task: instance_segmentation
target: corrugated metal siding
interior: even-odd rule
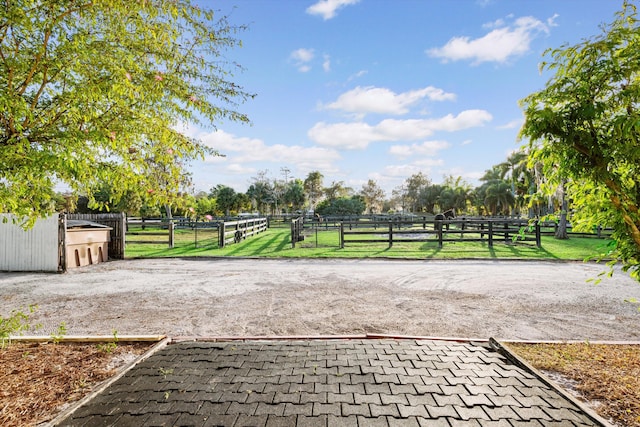
[[[59,260],[58,255],[58,215],[37,221],[33,228],[25,231],[19,226],[12,223],[13,216],[6,214],[0,214],[0,271],[58,271]],[[7,223],[2,221],[7,218]]]

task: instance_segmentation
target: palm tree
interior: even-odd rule
[[[515,205],[515,198],[511,191],[509,184],[504,181],[495,181],[490,183],[486,188],[484,203],[488,210],[494,216],[498,215],[498,213],[508,214],[510,209]]]
[[[421,188],[418,196],[417,203],[420,206],[427,212],[434,213],[435,205],[440,204],[441,194],[444,189],[441,185],[433,184]]]

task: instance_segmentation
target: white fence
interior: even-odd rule
[[[33,228],[26,231],[18,225],[12,223],[13,216],[6,214],[0,214],[0,271],[58,271],[59,263],[59,220],[58,215],[38,220]]]

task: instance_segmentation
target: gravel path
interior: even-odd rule
[[[0,273],[0,315],[33,303],[40,307],[31,320],[44,325],[38,334],[49,335],[62,322],[66,322],[68,335],[109,335],[116,329],[119,335],[162,334],[181,336],[329,335],[375,333],[468,338],[537,339],[640,340],[640,310],[624,300],[634,297],[640,300],[640,285],[620,271],[597,286],[586,281],[602,271],[603,265],[576,263],[498,261],[301,260],[208,259],[157,259],[117,261],[72,271],[66,274]]]

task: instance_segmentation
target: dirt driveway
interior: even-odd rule
[[[495,261],[297,260],[213,259],[157,259],[116,261],[63,274],[17,273],[0,273],[0,314],[6,315],[13,309],[33,304],[40,305],[32,321],[44,325],[39,334],[50,335],[61,322],[66,322],[69,335],[105,335],[116,329],[119,335],[158,334],[177,336],[323,335],[375,333],[468,338],[629,340],[640,340],[640,314],[636,305],[623,301],[631,296],[640,300],[640,286],[621,271],[597,286],[585,281],[602,271],[602,265],[575,263]]]

